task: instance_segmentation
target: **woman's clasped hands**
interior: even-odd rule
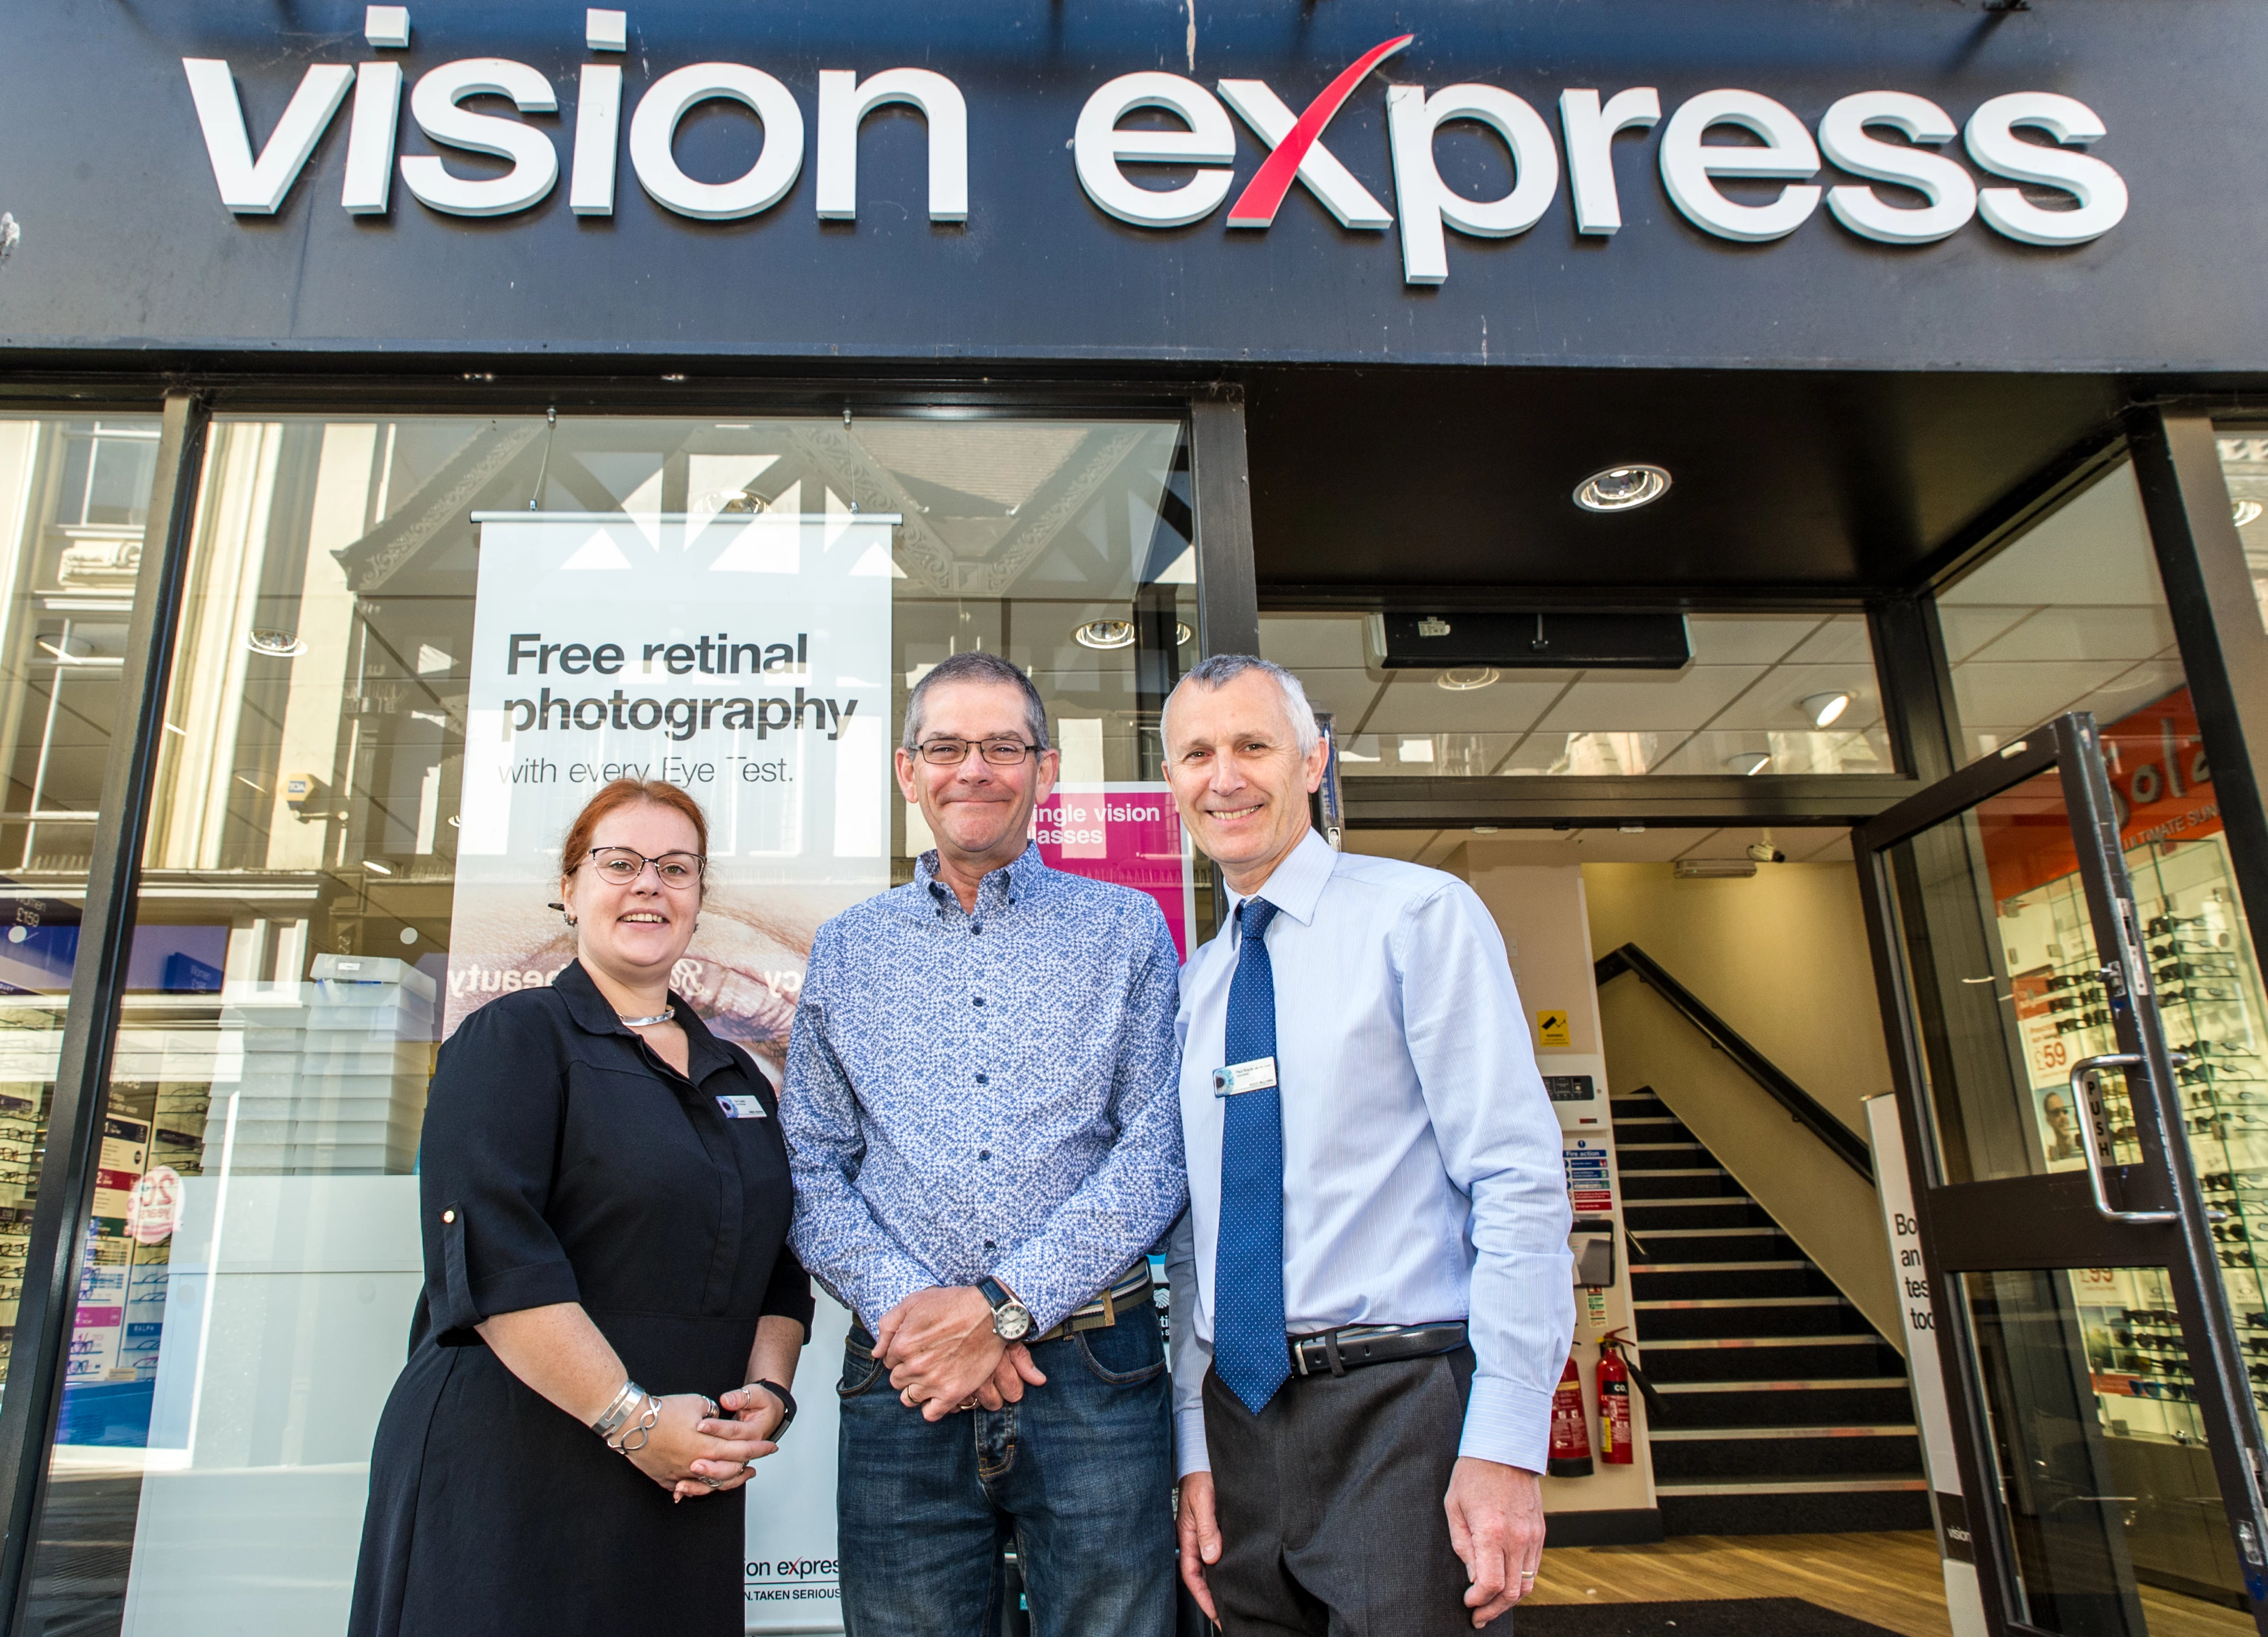
[[[754,1462],[777,1450],[770,1437],[784,1413],[777,1400],[761,1390],[740,1389],[725,1394],[722,1405],[700,1394],[675,1394],[651,1400],[659,1413],[640,1443],[637,1428],[642,1414],[615,1442],[632,1464],[680,1501],[728,1492],[747,1481]]]

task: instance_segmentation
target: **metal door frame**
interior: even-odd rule
[[[1954,1277],[1967,1272],[2094,1266],[2163,1266],[2175,1281],[2185,1346],[2200,1371],[2198,1402],[2240,1569],[2257,1585],[2268,1522],[2262,1492],[2262,1437],[2183,1129],[2179,1099],[2132,912],[2117,818],[2091,715],[2062,716],[1889,809],[1853,833],[1853,850],[1888,1041],[1956,1457],[1988,1626],[1996,1637],[2040,1630],[2013,1617],[2014,1574],[1999,1485],[1989,1479],[1990,1431],[1978,1391],[1979,1362]],[[2073,1172],[1950,1185],[1944,1182],[1887,853],[1891,847],[2053,768],[2059,774],[2097,944],[2120,966],[2139,966],[2145,987],[2112,1009],[2120,1049],[2145,1056],[2151,1132],[2138,1119],[2142,1164],[2110,1168],[2129,1208],[2171,1208],[2176,1220],[2160,1224],[2113,1223],[2095,1214],[2087,1175]],[[1992,1244],[1991,1256],[1948,1252],[1948,1240]],[[2268,1599],[2252,1597],[2257,1627],[2268,1633]]]

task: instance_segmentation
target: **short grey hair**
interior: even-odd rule
[[[923,727],[926,694],[935,686],[961,681],[1014,686],[1023,695],[1028,738],[1043,752],[1050,748],[1044,701],[1026,672],[998,654],[978,650],[953,655],[932,668],[914,685],[907,702],[901,746],[909,752],[917,749]]]
[[[1253,655],[1221,654],[1205,657],[1183,676],[1166,701],[1165,712],[1169,714],[1174,698],[1192,685],[1209,692],[1217,690],[1248,672],[1258,672],[1272,679],[1279,690],[1302,757],[1314,749],[1322,736],[1315,715],[1300,679],[1285,667]]]

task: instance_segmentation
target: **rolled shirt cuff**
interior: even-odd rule
[[[1184,1477],[1194,1472],[1210,1472],[1211,1466],[1206,1442],[1204,1412],[1201,1406],[1177,1410],[1174,1414],[1176,1477]]]
[[[1487,1460],[1540,1474],[1546,1470],[1549,1454],[1552,1395],[1550,1391],[1522,1386],[1498,1377],[1476,1376],[1472,1382],[1459,1450],[1460,1457]]]

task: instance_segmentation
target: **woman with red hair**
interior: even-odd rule
[[[350,1633],[355,1637],[500,1637],[667,1631],[674,1637],[737,1637],[743,1628],[743,1484],[794,1416],[792,1381],[814,1307],[808,1278],[784,1244],[793,1204],[773,1088],[745,1051],[718,1039],[667,984],[701,909],[708,831],[699,804],[672,783],[620,780],[600,789],[576,820],[562,850],[560,894],[578,955],[549,984],[504,995],[470,1016],[442,1049],[431,1091],[419,1165],[426,1281],[413,1322],[410,1356],[379,1421]]]

